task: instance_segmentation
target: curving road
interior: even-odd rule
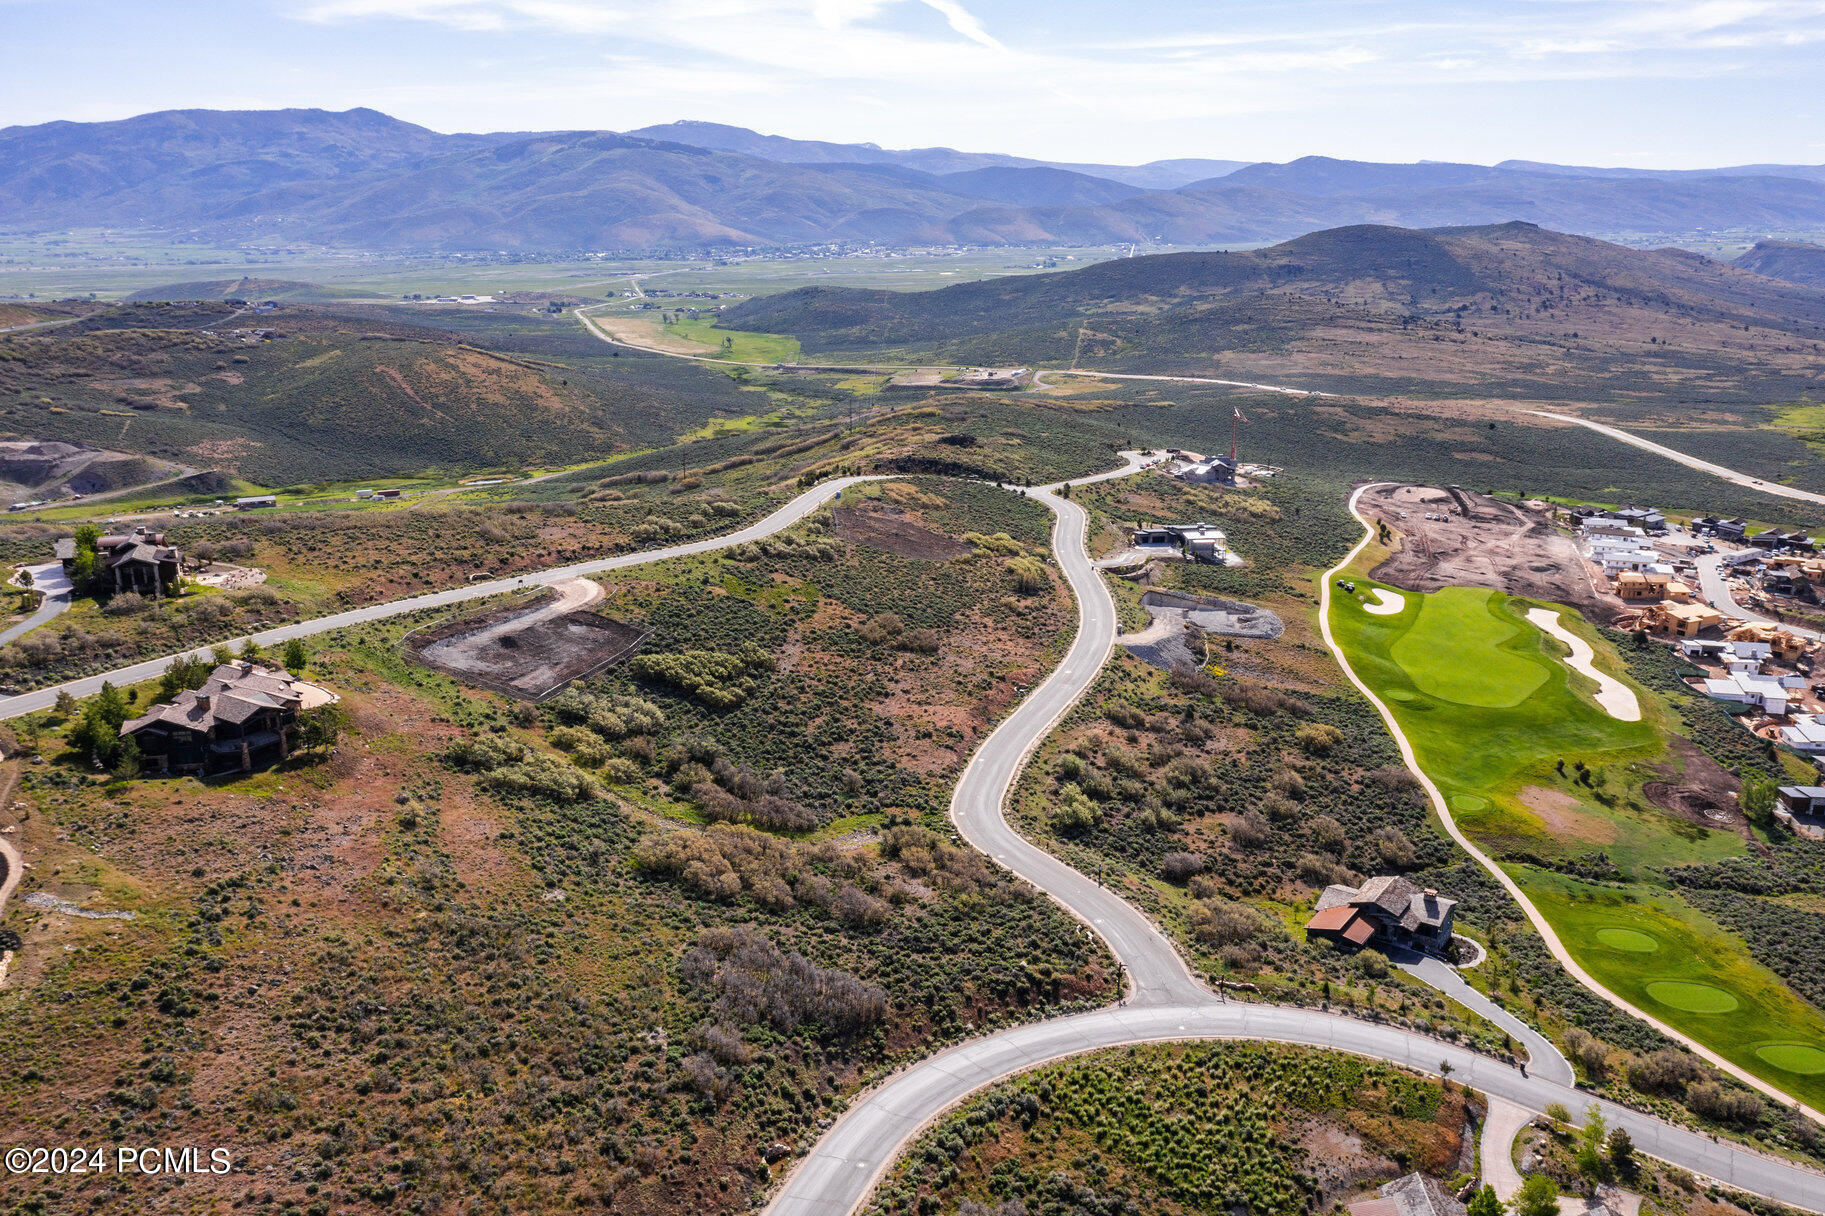
[[[1535,928],[1556,960],[1584,987],[1622,1011],[1646,1023],[1715,1066],[1784,1106],[1790,1106],[1813,1120],[1825,1123],[1825,1116],[1644,1011],[1605,987],[1575,961],[1554,929],[1509,874],[1460,830],[1441,791],[1418,763],[1414,749],[1388,705],[1358,677],[1331,630],[1329,612],[1336,581],[1375,536],[1375,528],[1359,509],[1361,494],[1384,483],[1371,483],[1358,487],[1349,498],[1349,510],[1364,527],[1364,536],[1350,552],[1323,576],[1319,613],[1321,635],[1349,680],[1378,711],[1400,751],[1405,764],[1421,783],[1442,825],[1457,844],[1505,888]],[[1814,1183],[1825,1196],[1825,1178]]]
[[[759,521],[731,533],[652,550],[639,551],[446,590],[360,608],[250,634],[256,644],[267,646],[340,628],[381,620],[424,609],[442,607],[531,587],[563,583],[581,577],[673,558],[705,553],[771,535],[797,523],[850,486],[878,478],[844,477],[821,483],[794,498]],[[50,707],[62,690],[80,698],[99,691],[103,681],[121,685],[156,678],[178,657],[208,657],[211,648],[205,647],[179,655],[167,656],[0,700],[0,721]],[[236,637],[226,644],[237,648],[246,638]]]
[[[1053,549],[1079,603],[1079,633],[1061,665],[982,743],[959,782],[950,812],[962,836],[1000,863],[1036,885],[1103,937],[1127,973],[1130,996],[1116,1007],[1012,1028],[971,1041],[909,1066],[858,1097],[789,1175],[766,1210],[767,1216],[846,1216],[860,1207],[888,1168],[925,1126],[984,1087],[1050,1062],[1094,1050],[1151,1042],[1208,1039],[1270,1040],[1346,1051],[1453,1078],[1535,1113],[1556,1102],[1581,1112],[1590,1096],[1571,1085],[1571,1068],[1539,1034],[1462,986],[1473,1005],[1535,1049],[1532,1075],[1488,1057],[1398,1028],[1308,1009],[1226,1001],[1196,981],[1171,943],[1140,911],[1018,835],[1001,815],[1003,801],[1026,758],[1094,679],[1114,640],[1114,603],[1083,549],[1085,513],[1053,485],[1032,492],[1057,514]],[[1811,1210],[1825,1211],[1825,1176],[1604,1102],[1605,1119],[1627,1130],[1640,1151],[1747,1191]],[[1104,476],[1123,476],[1138,464],[1132,453],[1129,467]]]
[[[574,313],[592,335],[607,343],[651,354],[722,366],[756,368],[782,367],[796,371],[864,371],[888,373],[910,371],[964,371],[970,365],[842,363],[838,364],[766,363],[731,359],[708,354],[670,350],[613,336],[600,326],[586,310],[607,307],[603,304],[578,307]],[[1249,389],[1299,397],[1328,397],[1334,394],[1284,386],[1202,377],[1107,372],[1074,369],[1035,369],[1033,384],[1040,387],[1044,377],[1058,375],[1105,379],[1201,384]]]
[[[1654,453],[1693,469],[1707,473],[1727,481],[1776,496],[1825,505],[1825,495],[1758,479],[1729,468],[1687,454],[1618,428],[1579,417],[1544,411],[1526,411],[1533,416],[1574,424],[1602,434],[1634,447]]]
[[[1001,816],[1001,802],[1030,752],[1094,680],[1114,641],[1115,606],[1084,549],[1086,514],[1057,483],[1031,492],[1057,514],[1053,549],[1079,603],[1079,631],[1063,662],[983,743],[962,775],[951,813],[963,837],[1052,896],[1106,941],[1124,968],[1131,996],[1117,1007],[1018,1027],[964,1044],[907,1068],[856,1099],[787,1180],[767,1210],[774,1216],[845,1216],[861,1204],[879,1176],[922,1127],[983,1086],[1083,1051],[1157,1041],[1224,1038],[1273,1040],[1348,1051],[1435,1073],[1443,1070],[1476,1089],[1538,1112],[1554,1101],[1579,1110],[1587,1096],[1538,1070],[1528,1077],[1500,1062],[1408,1031],[1313,1010],[1228,1002],[1199,984],[1173,946],[1140,911],[1018,835]],[[641,564],[708,552],[766,536],[790,526],[865,477],[845,477],[814,486],[758,522],[735,532],[660,549],[626,554],[357,609],[251,635],[261,645]],[[1796,1206],[1825,1212],[1825,1176],[1605,1103],[1610,1124],[1626,1128],[1640,1150],[1721,1182]],[[107,680],[122,684],[156,677],[176,656],[169,656],[0,701],[0,720],[50,706],[60,690],[90,696]],[[1126,476],[1149,462],[1138,453],[1126,453],[1123,467],[1072,484]],[[9,887],[17,881],[17,852],[9,855]]]

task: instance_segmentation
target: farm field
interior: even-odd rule
[[[537,291],[612,297],[627,289],[630,275],[639,274],[671,290],[730,291],[759,295],[817,283],[914,291],[982,278],[1037,272],[1047,259],[1058,258],[1062,266],[1080,266],[1125,252],[1113,247],[967,251],[883,257],[761,258],[723,262],[709,260],[438,257],[332,250],[279,253],[257,249],[168,243],[151,234],[93,232],[60,234],[54,248],[26,233],[0,236],[0,294],[35,295],[41,299],[90,295],[109,300],[169,282],[250,278],[315,284],[340,297],[394,300],[405,294],[437,295]]]
[[[1665,697],[1637,683],[1602,636],[1567,609],[1560,622],[1593,644],[1600,669],[1626,682],[1641,703],[1641,722],[1618,721],[1590,699],[1596,684],[1564,666],[1559,648],[1522,615],[1536,604],[1483,589],[1449,588],[1427,596],[1405,591],[1405,606],[1396,614],[1371,614],[1363,604],[1378,584],[1354,575],[1355,594],[1336,592],[1329,623],[1357,673],[1390,707],[1463,829],[1489,849],[1538,904],[1578,962],[1629,1000],[1784,1091],[1815,1105],[1825,1094],[1825,1073],[1807,1072],[1789,1045],[1825,1041],[1825,1018],[1754,959],[1746,945],[1679,898],[1656,868],[1718,861],[1745,852],[1740,834],[1703,827],[1654,804],[1643,791],[1646,784],[1696,762],[1670,743],[1680,720]],[[1440,673],[1494,672],[1498,686],[1464,685]]]
[[[696,354],[752,363],[792,362],[800,356],[800,346],[796,339],[786,336],[717,328],[714,317],[681,317],[675,322],[664,322],[653,312],[636,313],[612,309],[597,309],[587,313],[591,321],[616,338],[643,346],[685,354]]]

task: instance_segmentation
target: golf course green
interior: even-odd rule
[[[1825,1017],[1752,958],[1743,942],[1667,888],[1656,869],[1741,855],[1745,844],[1735,833],[1700,830],[1654,806],[1642,790],[1668,760],[1668,738],[1679,719],[1665,699],[1633,683],[1608,641],[1574,611],[1477,588],[1448,588],[1428,594],[1407,593],[1400,613],[1370,614],[1357,596],[1332,596],[1328,624],[1355,673],[1388,707],[1459,824],[1521,886],[1579,964],[1607,989],[1780,1089],[1815,1106],[1825,1105],[1825,1049],[1815,1061],[1810,1044],[1825,1044]],[[1633,688],[1642,705],[1641,721],[1621,721],[1602,709],[1563,660],[1564,647],[1524,619],[1535,606],[1559,611],[1561,624],[1591,644],[1597,666]],[[1587,882],[1538,864],[1536,858],[1580,858],[1601,852],[1623,881]],[[1372,592],[1376,581],[1354,572],[1358,594]]]
[[[1451,588],[1423,597],[1417,619],[1393,644],[1390,652],[1419,690],[1442,701],[1471,706],[1510,707],[1520,704],[1551,676],[1550,667],[1538,658],[1505,645],[1522,632],[1524,626],[1492,610],[1492,595],[1464,588]],[[1476,662],[1463,662],[1466,651],[1476,655]]]
[[[1607,926],[1596,930],[1594,936],[1599,943],[1611,949],[1631,953],[1653,953],[1659,950],[1659,942],[1650,935],[1637,930],[1613,926]]]
[[[1740,1003],[1734,996],[1720,988],[1707,984],[1668,980],[1648,982],[1646,989],[1649,996],[1662,1005],[1686,1012],[1704,1014],[1726,1013],[1737,1009]]]

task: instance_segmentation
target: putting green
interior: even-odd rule
[[[1390,647],[1390,655],[1421,690],[1438,699],[1462,705],[1496,708],[1517,707],[1545,683],[1551,672],[1543,660],[1531,658],[1504,647],[1523,630],[1520,624],[1497,615],[1492,606],[1493,592],[1485,589],[1452,587],[1426,596],[1414,625]]]
[[[1756,1055],[1770,1065],[1788,1072],[1804,1075],[1825,1074],[1825,1050],[1808,1044],[1794,1043],[1770,1044],[1757,1049]]]
[[[1597,929],[1594,936],[1599,943],[1611,949],[1629,953],[1653,953],[1659,949],[1659,941],[1651,935],[1634,929],[1611,926]]]
[[[1726,1013],[1738,1008],[1739,1000],[1730,993],[1713,985],[1684,981],[1661,980],[1649,983],[1645,989],[1653,999],[1672,1008],[1691,1013],[1709,1014]]]
[[[1467,812],[1480,811],[1486,809],[1489,805],[1488,800],[1482,796],[1471,794],[1460,794],[1452,796],[1451,803],[1455,809]]]

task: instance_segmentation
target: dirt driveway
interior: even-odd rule
[[[1448,586],[1478,586],[1575,607],[1600,624],[1609,624],[1622,610],[1622,603],[1598,584],[1570,535],[1554,528],[1547,513],[1468,491],[1421,485],[1377,486],[1363,493],[1360,504],[1367,516],[1385,523],[1396,536],[1398,550],[1371,572],[1374,578],[1412,591],[1429,592]]]

